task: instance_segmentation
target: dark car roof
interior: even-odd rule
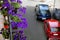
[[[53,14],[54,16],[52,17],[54,17],[59,20],[60,20],[60,9],[56,9],[56,7]]]
[[[54,12],[56,13],[60,13],[60,9],[55,8]]]

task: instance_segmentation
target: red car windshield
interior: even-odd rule
[[[51,32],[60,32],[60,27],[54,27],[56,28],[52,27],[51,28]]]

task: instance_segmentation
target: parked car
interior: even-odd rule
[[[55,8],[53,14],[53,18],[56,19],[60,20],[60,9]]]
[[[51,18],[51,14],[49,10],[49,6],[45,4],[38,4],[37,6],[36,4],[35,10],[37,18],[37,20],[41,20],[42,19],[43,20]]]
[[[60,22],[54,19],[47,19],[49,20],[45,20],[44,23],[44,28],[47,38],[47,40],[60,40]]]

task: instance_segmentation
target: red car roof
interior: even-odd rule
[[[50,28],[51,27],[58,27],[58,22],[51,22],[49,21]]]
[[[50,27],[60,27],[59,25],[59,21],[54,19],[49,19],[45,21],[48,22]]]

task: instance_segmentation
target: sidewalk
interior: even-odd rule
[[[4,26],[4,25],[3,22],[4,24],[4,19],[2,15],[0,13],[0,32],[1,30]],[[3,36],[2,35],[1,33],[0,35],[0,40],[4,40]]]

